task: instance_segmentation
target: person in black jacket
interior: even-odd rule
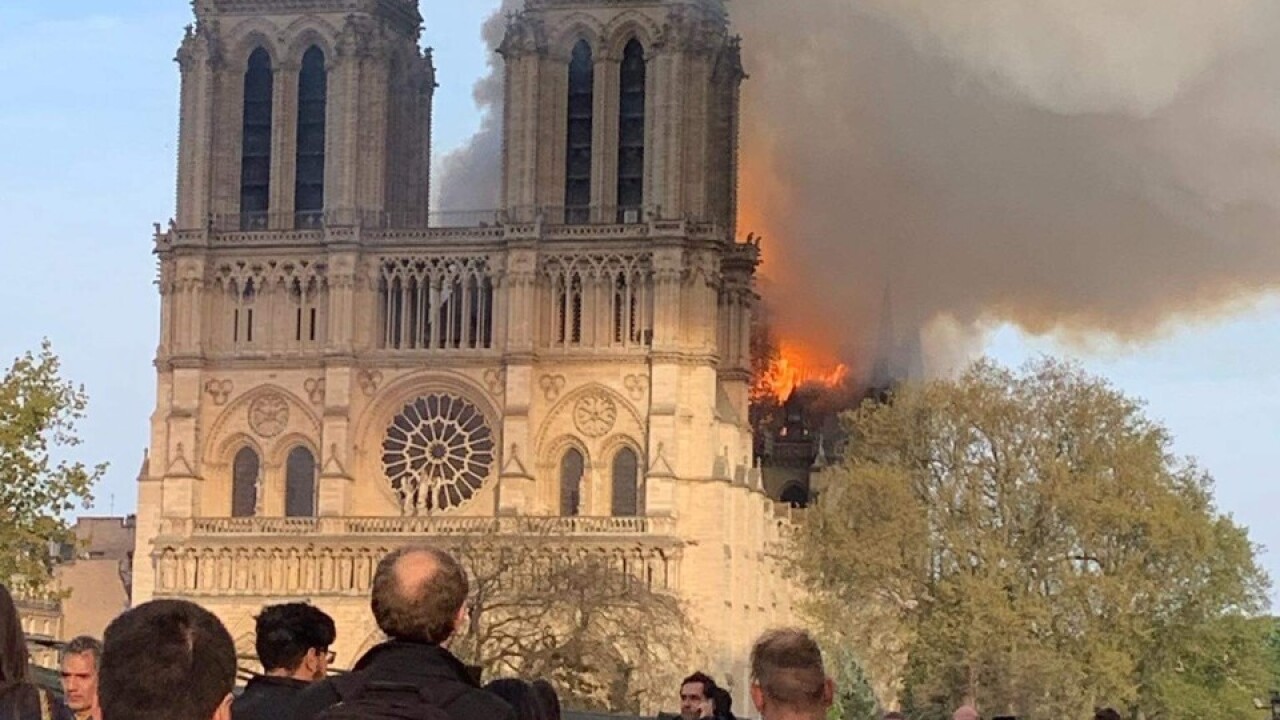
[[[506,702],[482,689],[465,666],[447,648],[457,629],[466,625],[469,584],[464,570],[452,556],[435,548],[421,545],[402,548],[389,554],[379,564],[373,580],[371,606],[376,623],[389,640],[369,650],[351,670],[356,680],[371,684],[389,684],[418,687],[427,695],[446,699],[440,706],[452,720],[516,720],[515,712]],[[292,720],[313,720],[338,702],[346,702],[337,683],[330,680],[312,685],[300,695]]]
[[[298,695],[311,684],[325,678],[330,664],[334,658],[329,649],[336,639],[336,627],[333,618],[318,608],[305,603],[289,603],[265,607],[255,620],[255,646],[264,674],[251,679],[242,694],[232,704],[232,720],[291,720]]]

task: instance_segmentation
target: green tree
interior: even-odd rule
[[[895,668],[904,706],[916,717],[931,717],[962,702],[975,702],[988,714],[1011,713],[1030,719],[1085,716],[1095,705],[1118,705],[1145,719],[1238,718],[1269,685],[1262,638],[1248,621],[1263,609],[1268,585],[1246,532],[1213,505],[1211,477],[1191,463],[1174,457],[1168,432],[1145,417],[1141,405],[1071,365],[1045,358],[1016,372],[982,361],[955,381],[900,388],[888,403],[865,405],[845,418],[851,441],[845,465],[833,475],[794,544],[796,570],[809,590],[814,617],[828,625],[849,624],[849,607],[871,615],[903,641],[887,659],[868,656],[868,667]]]
[[[828,714],[828,720],[879,720],[879,704],[856,652],[846,644],[841,643],[827,653],[828,664],[836,687],[836,693],[833,704]]]
[[[15,360],[0,381],[0,581],[37,588],[49,578],[50,544],[71,541],[64,514],[91,501],[91,488],[107,469],[105,464],[90,467],[66,457],[80,442],[75,425],[84,418],[88,400],[83,388],[69,383],[60,376],[60,363],[47,340],[38,354],[27,353]]]

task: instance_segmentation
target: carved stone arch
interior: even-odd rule
[[[544,446],[538,456],[540,465],[547,469],[558,471],[559,465],[564,453],[571,449],[575,449],[582,453],[586,470],[592,469],[597,461],[588,447],[580,438],[570,434],[564,434],[556,437]]]
[[[258,454],[261,462],[266,463],[266,454],[261,443],[248,432],[237,432],[229,435],[220,442],[210,447],[210,452],[205,454],[205,462],[219,467],[224,466],[230,466],[236,454],[243,448],[248,447]]]
[[[375,483],[381,493],[395,506],[403,503],[387,476],[383,462],[384,442],[392,425],[408,406],[421,398],[439,394],[456,397],[469,404],[482,416],[492,441],[493,460],[480,486],[474,492],[479,492],[496,480],[501,468],[502,428],[501,413],[487,392],[472,379],[461,374],[443,370],[432,370],[399,379],[385,387],[363,413],[356,425],[356,444],[373,454],[371,468],[376,468],[377,478]],[[447,512],[459,509],[459,505],[443,509]]]
[[[661,28],[652,18],[634,10],[626,10],[612,19],[606,27],[603,35],[606,39],[603,50],[611,58],[620,60],[626,47],[632,38],[639,41],[645,51],[644,56],[647,61],[653,57],[653,49],[661,33]]]
[[[372,403],[363,412],[357,424],[357,438],[369,438],[372,431],[378,439],[395,416],[405,405],[424,393],[439,392],[454,393],[475,405],[485,416],[497,434],[501,428],[501,412],[487,391],[475,381],[465,375],[445,370],[431,370],[398,379],[381,389]]]
[[[588,383],[569,392],[554,405],[548,413],[537,436],[537,445],[540,449],[548,437],[558,432],[557,424],[564,415],[574,413],[580,401],[593,395],[605,397],[612,401],[618,412],[614,425],[596,437],[606,436],[616,429],[620,431],[627,429],[617,423],[625,419],[630,421],[636,435],[643,436],[645,428],[643,418],[633,405],[620,394],[600,383]]]
[[[600,459],[602,463],[611,464],[617,453],[623,449],[629,449],[637,454],[637,459],[642,475],[645,454],[639,441],[627,433],[616,433],[606,438],[599,446]]]
[[[594,16],[580,12],[567,16],[551,34],[551,39],[548,44],[551,57],[567,63],[576,44],[581,40],[585,40],[592,49],[593,58],[599,59],[606,32],[604,24]]]
[[[237,39],[231,47],[226,58],[229,67],[243,71],[251,54],[260,47],[267,52],[271,60],[273,68],[278,68],[285,57],[281,45],[281,34],[279,26],[264,17],[254,17],[237,24],[227,35]]]
[[[297,447],[302,447],[310,451],[316,459],[318,465],[320,462],[321,454],[317,440],[305,433],[294,431],[290,431],[275,439],[269,446],[269,450],[263,459],[264,463],[272,467],[279,467],[285,464],[290,453]]]
[[[209,428],[209,441],[205,447],[205,462],[219,462],[218,456],[212,454],[230,434],[254,435],[251,421],[247,417],[253,404],[261,398],[272,396],[282,398],[288,405],[289,420],[285,427],[265,438],[272,443],[278,442],[275,438],[292,432],[306,434],[311,437],[320,437],[320,419],[311,409],[310,405],[288,389],[272,384],[251,389],[228,405]],[[311,432],[303,432],[300,427],[305,428]],[[260,455],[263,448],[259,442]]]
[[[286,55],[291,65],[300,66],[304,55],[310,47],[317,46],[324,55],[326,68],[331,68],[337,56],[336,40],[340,31],[325,19],[314,16],[305,16],[296,20],[285,29],[283,36],[288,39],[288,47]]]

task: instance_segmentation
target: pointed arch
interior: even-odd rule
[[[253,517],[257,512],[258,487],[261,481],[261,472],[262,468],[261,457],[255,448],[245,444],[235,454],[232,465],[232,498],[231,517]]]
[[[565,224],[584,224],[589,221],[592,191],[592,168],[593,160],[595,59],[591,44],[581,38],[573,47],[567,68],[568,78],[566,155],[565,162]]]
[[[586,468],[586,458],[584,453],[575,446],[571,446],[564,451],[559,464],[560,515],[564,517],[580,516],[582,509],[582,494]]]
[[[240,200],[241,230],[266,228],[270,206],[270,188],[272,149],[274,67],[271,55],[263,46],[259,46],[248,56],[244,77],[242,125]]]
[[[634,10],[626,10],[615,16],[603,30],[604,43],[603,47],[611,58],[620,58],[627,44],[632,40],[638,40],[644,48],[650,48],[655,45],[662,33],[660,25],[644,13]]]
[[[292,449],[286,459],[285,517],[314,517],[316,513],[317,472],[318,468],[315,454],[306,446],[298,445]]]
[[[639,478],[639,456],[630,446],[623,446],[615,453],[611,465],[612,484],[611,503],[611,514],[615,517],[632,517],[640,515]]]
[[[325,188],[326,134],[328,79],[325,51],[318,45],[311,45],[303,55],[298,77],[296,161],[295,168],[295,227],[318,227],[324,208]]]
[[[633,37],[624,47],[619,73],[619,97],[617,177],[618,223],[637,223],[641,221],[644,194],[646,135],[647,71],[645,49],[639,39]]]

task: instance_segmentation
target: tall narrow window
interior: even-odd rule
[[[570,224],[585,224],[590,218],[593,136],[594,64],[591,48],[585,40],[580,40],[574,47],[568,70],[568,114],[565,203],[565,223]]]
[[[320,48],[313,46],[305,52],[299,76],[295,192],[295,222],[297,227],[319,227],[324,205],[327,93],[327,73],[324,53]]]
[[[616,517],[632,517],[639,515],[638,468],[638,461],[636,453],[629,448],[624,448],[615,455],[612,470],[612,515]]]
[[[579,516],[581,509],[581,492],[585,466],[584,455],[578,449],[569,449],[562,458],[560,473],[560,495],[561,515],[566,517]]]
[[[286,467],[286,486],[285,513],[286,517],[314,517],[316,501],[316,460],[311,451],[303,447],[293,448],[287,458]]]
[[[232,504],[232,517],[250,517],[256,514],[257,506],[258,487],[260,471],[260,460],[258,455],[252,448],[244,447],[236,455],[233,462]]]
[[[250,56],[244,80],[241,185],[240,206],[242,230],[266,228],[270,201],[270,170],[271,166],[273,75],[271,58],[264,48],[258,48]]]
[[[637,39],[632,39],[625,48],[620,70],[619,137],[617,194],[618,202],[618,222],[623,223],[640,223],[643,194],[645,151],[646,64],[643,47]]]

